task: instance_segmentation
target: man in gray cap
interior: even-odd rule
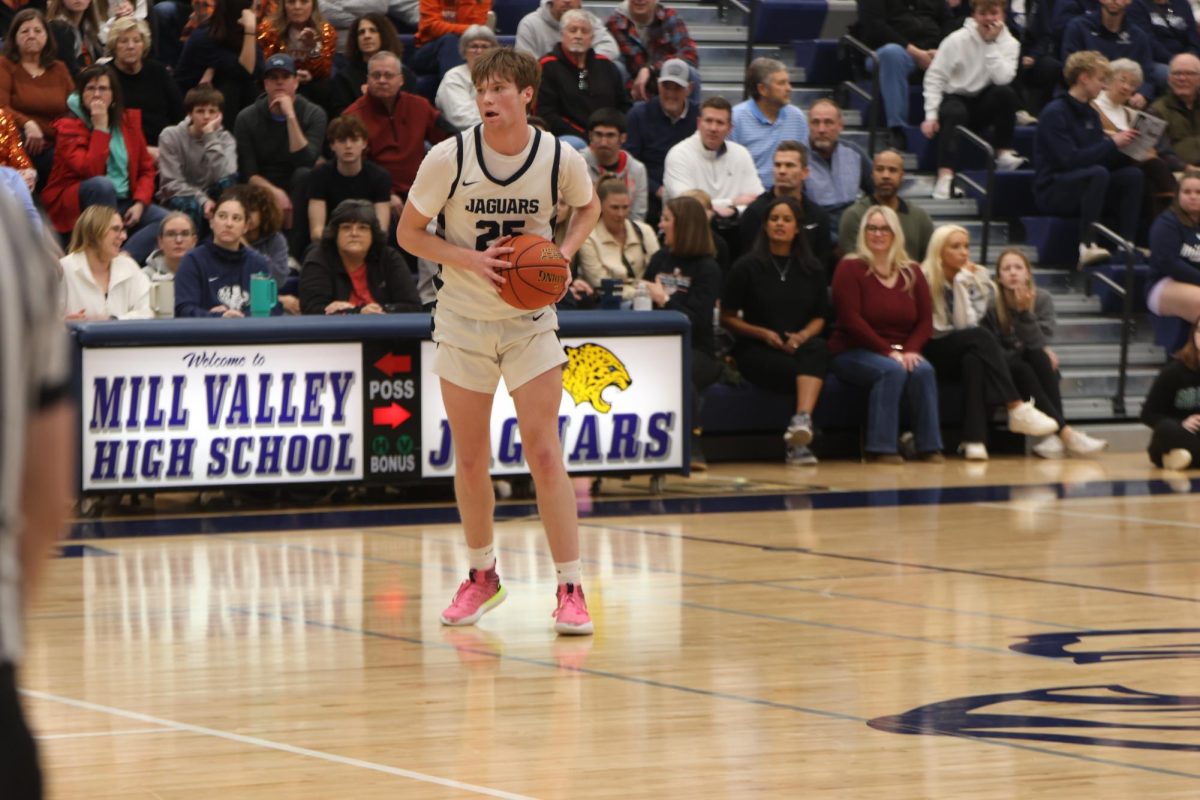
[[[661,66],[658,79],[658,95],[643,103],[636,104],[627,115],[628,137],[624,149],[645,165],[649,181],[650,207],[646,218],[648,223],[655,224],[661,212],[663,174],[667,151],[696,132],[699,113],[698,105],[688,101],[693,88],[689,65],[681,59],[670,59]]]
[[[294,256],[307,242],[306,213],[293,214],[293,207],[307,208],[307,194],[303,191],[306,179],[321,151],[328,117],[323,109],[296,93],[299,85],[294,58],[284,53],[278,53],[265,60],[263,81],[265,93],[237,115],[234,132],[237,146],[239,173],[252,184],[260,186],[271,192],[284,213],[285,228],[295,229],[290,239]]]

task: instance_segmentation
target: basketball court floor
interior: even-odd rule
[[[551,632],[554,573],[531,505],[504,504],[496,534],[509,600],[474,628],[445,629],[437,617],[465,573],[466,553],[450,507],[433,505],[185,515],[160,502],[159,519],[113,517],[78,525],[31,612],[28,655],[21,682],[49,776],[51,798],[137,800],[455,798],[1200,798],[1200,508],[1197,479],[1153,469],[1140,454],[1113,454],[1091,462],[1012,459],[895,467],[839,462],[812,468],[723,464],[694,479],[669,478],[664,495],[650,496],[646,479],[605,479],[601,496],[581,499],[585,586],[598,633],[591,638],[558,638]]]

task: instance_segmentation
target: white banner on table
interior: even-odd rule
[[[584,473],[635,471],[682,468],[683,404],[691,392],[685,392],[680,340],[679,336],[636,336],[628,337],[594,337],[562,339],[570,360],[565,368],[558,426],[568,470]],[[443,477],[454,475],[453,449],[437,376],[431,370],[436,346],[424,341],[422,355],[422,477]],[[494,401],[491,425],[492,475],[526,474],[514,404],[502,381]]]
[[[182,346],[134,348],[84,348],[82,355],[82,486],[83,490],[168,488],[188,486],[323,482],[361,479],[363,444],[362,356],[360,343]]]

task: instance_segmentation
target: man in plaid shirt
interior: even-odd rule
[[[616,41],[629,76],[628,87],[634,101],[643,101],[656,92],[658,75],[663,62],[675,58],[685,60],[694,71],[699,67],[696,44],[689,34],[685,23],[674,10],[661,5],[655,0],[624,0],[607,20],[607,27]],[[699,86],[699,76],[696,72],[694,83]]]

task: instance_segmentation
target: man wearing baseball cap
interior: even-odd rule
[[[293,214],[293,208],[307,208],[307,198],[304,184],[321,150],[328,118],[323,109],[296,93],[299,85],[294,59],[286,53],[276,53],[264,62],[264,94],[238,114],[235,125],[239,173],[249,181],[270,191],[283,211],[285,228],[292,230],[288,240],[294,256],[307,244],[308,234],[305,213]]]
[[[651,224],[657,222],[661,207],[663,174],[667,151],[690,136],[696,131],[699,114],[698,104],[688,101],[693,88],[690,66],[682,59],[670,59],[663,63],[658,75],[658,94],[646,102],[637,104],[630,111],[627,118],[628,137],[624,149],[644,164],[647,171],[650,206],[646,219]]]

